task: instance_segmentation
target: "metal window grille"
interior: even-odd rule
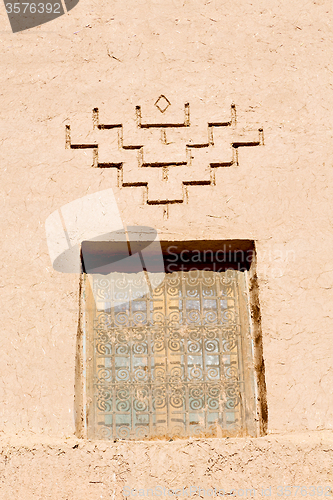
[[[189,437],[213,437],[250,434],[256,435],[254,368],[252,347],[247,310],[246,273],[230,270],[223,272],[197,271],[168,273],[162,284],[142,298],[142,290],[146,283],[141,274],[114,273],[106,276],[92,275],[87,283],[86,290],[92,284],[93,299],[87,311],[89,329],[87,353],[88,429],[88,437],[100,439],[143,439]]]

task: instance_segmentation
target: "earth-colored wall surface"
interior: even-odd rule
[[[115,498],[122,498],[122,486],[189,485],[193,476],[214,487],[226,477],[226,488],[286,484],[327,485],[331,481],[333,409],[332,400],[332,342],[333,274],[331,258],[333,239],[331,205],[332,193],[333,117],[332,8],[331,1],[256,1],[138,0],[102,2],[82,0],[70,13],[42,26],[12,35],[3,5],[0,23],[1,59],[0,93],[1,263],[0,435],[3,443],[0,490],[2,498],[108,498],[116,488]],[[268,436],[252,440],[227,440],[163,443],[90,443],[74,441],[74,397],[76,341],[79,312],[79,276],[54,272],[48,254],[44,222],[53,211],[76,198],[112,187],[125,225],[154,225],[163,240],[247,239],[256,241],[257,264],[268,409]],[[193,123],[229,117],[232,102],[237,106],[237,130],[249,137],[258,137],[258,128],[264,128],[264,146],[239,148],[239,165],[216,169],[216,185],[188,186],[188,200],[170,205],[167,218],[163,206],[144,203],[145,187],[119,187],[116,168],[92,168],[92,152],[88,149],[65,149],[65,125],[71,124],[72,140],[83,143],[92,127],[92,109],[98,106],[103,123],[129,123],[135,118],[135,106],[141,105],[143,119],[159,112],[152,106],[161,93],[170,100],[169,120],[179,120],[185,103],[191,105]]]
[[[63,499],[74,500],[89,499],[178,498],[277,498],[296,497],[331,498],[332,462],[332,433],[320,432],[267,437],[258,439],[194,440],[180,440],[164,444],[154,442],[129,444],[121,441],[111,445],[104,442],[84,442],[71,439],[65,441],[49,440],[45,442],[15,440],[3,446],[0,465],[1,477],[1,497],[6,500],[11,498],[42,499]]]

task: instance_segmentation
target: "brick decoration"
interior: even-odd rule
[[[238,148],[264,145],[263,129],[259,128],[255,133],[245,137],[237,131],[236,105],[231,104],[229,121],[217,121],[192,124],[190,116],[190,106],[187,102],[184,106],[183,121],[144,122],[142,118],[142,111],[140,106],[135,107],[135,119],[123,123],[107,124],[100,123],[98,108],[94,108],[92,119],[93,123],[92,132],[87,143],[72,143],[70,125],[66,125],[66,148],[77,149],[93,149],[93,168],[116,168],[118,172],[118,183],[120,187],[146,187],[145,203],[149,205],[157,204],[166,205],[174,203],[183,203],[187,198],[187,185],[215,185],[215,170],[219,168],[238,166]],[[162,115],[171,105],[170,101],[162,94],[154,104]]]

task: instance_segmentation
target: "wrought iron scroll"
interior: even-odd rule
[[[91,377],[90,390],[89,431],[90,437],[101,439],[144,439],[206,436],[211,437],[231,435],[242,435],[245,431],[245,387],[242,343],[244,339],[240,303],[244,280],[239,278],[243,273],[232,271],[217,272],[197,271],[168,273],[162,285],[142,297],[142,288],[147,285],[142,275],[119,273],[104,276],[94,274],[92,282],[94,298],[91,356],[88,361]]]

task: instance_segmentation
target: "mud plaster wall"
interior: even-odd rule
[[[52,269],[47,251],[44,224],[49,214],[64,204],[91,192],[113,187],[124,223],[155,226],[163,239],[255,239],[258,253],[258,273],[269,418],[268,433],[276,435],[274,447],[282,462],[276,465],[272,454],[266,470],[259,466],[254,473],[244,458],[249,440],[232,442],[239,455],[239,473],[269,481],[278,466],[282,474],[302,461],[308,441],[315,431],[332,430],[332,262],[332,111],[333,100],[332,29],[333,15],[331,1],[321,0],[307,2],[245,1],[147,0],[100,2],[82,1],[68,15],[27,32],[12,34],[2,5],[0,34],[1,48],[0,124],[1,184],[1,364],[0,428],[3,443],[10,443],[12,465],[19,458],[26,467],[40,471],[57,462],[54,472],[62,482],[61,461],[52,445],[37,444],[39,461],[33,460],[32,444],[70,438],[74,435],[74,383],[79,284],[78,276],[59,274]],[[215,186],[189,186],[188,203],[170,205],[169,218],[164,220],[162,207],[143,205],[143,188],[118,188],[116,169],[91,169],[91,151],[65,149],[65,123],[84,135],[91,127],[91,109],[98,106],[106,121],[127,121],[137,105],[148,108],[161,93],[169,97],[175,117],[186,101],[203,110],[218,108],[227,114],[232,102],[236,103],[239,127],[264,128],[265,146],[240,149],[240,167],[218,168]],[[125,478],[140,476],[147,484],[151,467],[144,454],[150,445],[122,443],[120,457],[109,450],[118,469],[125,462]],[[228,445],[226,441],[196,444],[186,462],[184,477],[190,480],[190,466]],[[97,465],[97,454],[80,449],[58,444],[74,475],[82,459]],[[178,452],[153,473],[155,478],[170,482],[183,463]],[[329,432],[316,437],[318,472],[327,466]],[[282,446],[278,436],[284,433],[299,433],[298,445]],[[169,454],[172,446],[187,446],[162,443],[151,445],[161,453]],[[20,452],[14,443],[15,435],[27,443]],[[5,499],[13,479],[8,475],[3,487]],[[66,498],[55,489],[47,491],[50,498]],[[267,437],[258,440],[264,448],[270,442]],[[81,454],[76,465],[73,452]],[[67,498],[77,498],[68,489]],[[40,498],[47,498],[46,493],[37,492]]]

